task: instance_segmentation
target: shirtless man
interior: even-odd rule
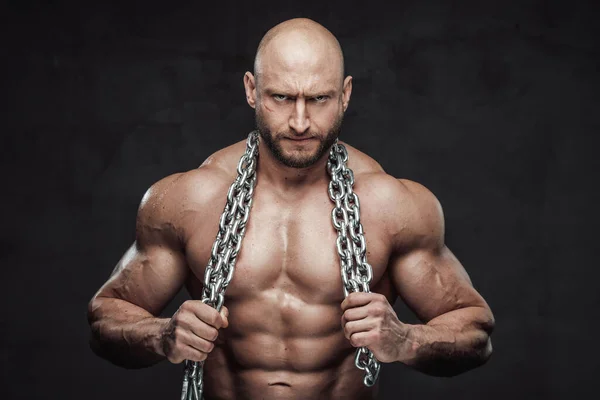
[[[337,234],[332,224],[326,165],[329,150],[340,131],[342,117],[349,104],[353,78],[344,75],[342,50],[334,36],[322,26],[308,19],[293,19],[277,25],[263,37],[256,55],[254,73],[246,72],[244,82],[248,105],[254,108],[260,134],[256,189],[247,229],[221,313],[200,301],[203,277],[229,187],[236,177],[236,166],[246,147],[245,140],[214,153],[198,169],[165,177],[151,187],[143,197],[137,217],[136,240],[123,256],[109,279],[88,304],[92,347],[98,355],[127,368],[146,367],[165,359],[173,363],[204,360],[204,399],[371,399],[376,397],[377,385],[368,389],[363,383],[364,372],[354,366],[355,347],[367,346],[381,363],[401,362],[431,375],[451,376],[483,364],[491,355],[490,334],[495,323],[489,307],[473,286],[461,264],[445,245],[443,211],[434,195],[418,183],[388,176],[377,162],[348,144],[349,166],[354,172],[372,274],[371,293],[352,293],[344,300],[336,243]],[[424,323],[410,325],[398,320],[392,306],[399,295]],[[184,284],[193,299],[183,303],[171,318],[157,317]]]

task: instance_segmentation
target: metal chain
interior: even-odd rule
[[[220,219],[218,232],[211,251],[211,256],[205,271],[203,290],[201,301],[220,311],[223,305],[227,287],[233,276],[236,260],[241,247],[253,200],[253,194],[256,183],[256,171],[258,155],[258,133],[254,131],[248,135],[245,152],[238,163],[237,170],[238,175],[230,187],[227,196],[226,204]],[[181,400],[201,400],[203,391],[203,368],[204,362],[193,362],[186,359]]]
[[[205,274],[202,296],[202,301],[220,311],[224,302],[225,291],[233,275],[237,256],[240,250],[251,208],[256,180],[256,173],[258,154],[258,133],[254,131],[248,135],[246,150],[238,164],[238,176],[228,191],[226,205],[220,220],[218,233],[212,248],[211,255]],[[329,188],[329,195],[335,206],[332,212],[333,225],[338,232],[336,247],[340,258],[344,295],[358,291],[369,292],[369,285],[372,279],[372,269],[366,259],[366,244],[360,219],[360,207],[358,197],[353,191],[354,179],[352,170],[346,167],[348,156],[345,147],[336,141],[330,152],[327,169],[331,177]],[[186,359],[181,400],[201,400],[203,391],[203,362],[193,362]],[[356,351],[355,365],[366,373],[364,384],[369,387],[375,384],[381,366],[369,349],[362,347]]]
[[[372,266],[367,262],[366,251],[366,243],[360,218],[360,207],[358,195],[353,191],[354,179],[353,171],[347,167],[348,155],[346,147],[336,141],[330,152],[327,166],[327,170],[331,178],[329,185],[329,197],[335,204],[332,213],[332,222],[338,233],[336,247],[340,258],[341,272],[344,294],[346,298],[352,292],[370,292],[369,285],[372,280]],[[356,367],[365,371],[364,384],[368,387],[374,386],[380,370],[380,364],[371,351],[365,347],[361,347],[356,350],[355,361]]]

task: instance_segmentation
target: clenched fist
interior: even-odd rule
[[[354,347],[367,347],[380,362],[388,363],[398,361],[400,356],[409,353],[412,343],[406,339],[408,330],[407,326],[399,320],[392,306],[385,296],[377,293],[353,292],[342,302],[342,326],[345,336]]]
[[[214,342],[218,336],[218,330],[228,326],[228,309],[223,306],[220,313],[213,308],[199,300],[189,300],[184,302],[173,316],[161,334],[161,343],[164,354],[171,363],[178,364],[187,359],[193,361],[203,361],[214,348]]]

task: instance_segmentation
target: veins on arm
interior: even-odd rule
[[[395,236],[395,252],[390,263],[390,275],[397,293],[425,324],[411,325],[405,341],[412,343],[401,361],[424,372],[435,375],[453,375],[470,369],[485,362],[491,354],[491,342],[489,338],[494,326],[493,316],[486,302],[474,288],[464,267],[444,243],[444,221],[441,206],[433,194],[417,183],[404,181],[400,196],[404,211],[399,224],[402,228]]]
[[[171,183],[170,178],[157,183],[148,191],[139,208],[136,229],[136,240],[120,259],[107,282],[96,293],[88,305],[88,319],[91,329],[90,345],[97,354],[118,365],[133,367],[147,366],[159,361],[161,357],[159,343],[161,330],[165,321],[157,317],[181,287],[188,273],[187,265],[176,235],[171,228],[172,214],[169,210],[169,204],[165,202],[163,193],[169,189],[164,187]]]

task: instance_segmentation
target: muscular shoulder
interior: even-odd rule
[[[361,204],[365,205],[361,210],[361,214],[370,216],[372,220],[385,227],[395,246],[403,248],[439,248],[443,245],[444,237],[444,220],[442,208],[438,200],[433,193],[424,186],[416,182],[405,179],[398,179],[386,173],[379,163],[366,154],[343,142],[348,151],[349,157],[348,165],[353,170],[355,178],[355,189],[360,196]]]
[[[445,232],[443,211],[440,202],[432,192],[424,186],[416,182],[405,179],[401,179],[397,181],[406,194],[407,199],[405,203],[406,211],[405,220],[410,233],[407,245],[414,247],[425,248],[442,248],[444,241],[444,230]]]
[[[161,239],[167,238],[172,241],[180,241],[183,234],[182,229],[183,221],[190,212],[201,213],[205,210],[209,213],[209,207],[223,199],[235,177],[237,162],[244,150],[243,143],[237,143],[213,154],[206,159],[200,167],[186,172],[174,174],[161,179],[152,185],[146,192],[143,197],[138,210],[137,229],[138,236],[150,238],[160,235]]]
[[[381,221],[385,225],[395,247],[407,249],[414,248],[439,248],[443,245],[444,237],[444,219],[441,205],[433,193],[424,186],[416,182],[405,179],[398,179],[382,172],[376,172],[363,175],[361,187],[366,194],[371,207],[376,209]]]
[[[378,162],[368,155],[361,151],[355,148],[347,143],[339,141],[347,148],[348,154],[348,167],[351,168],[355,175],[367,173],[382,173],[385,171]]]

